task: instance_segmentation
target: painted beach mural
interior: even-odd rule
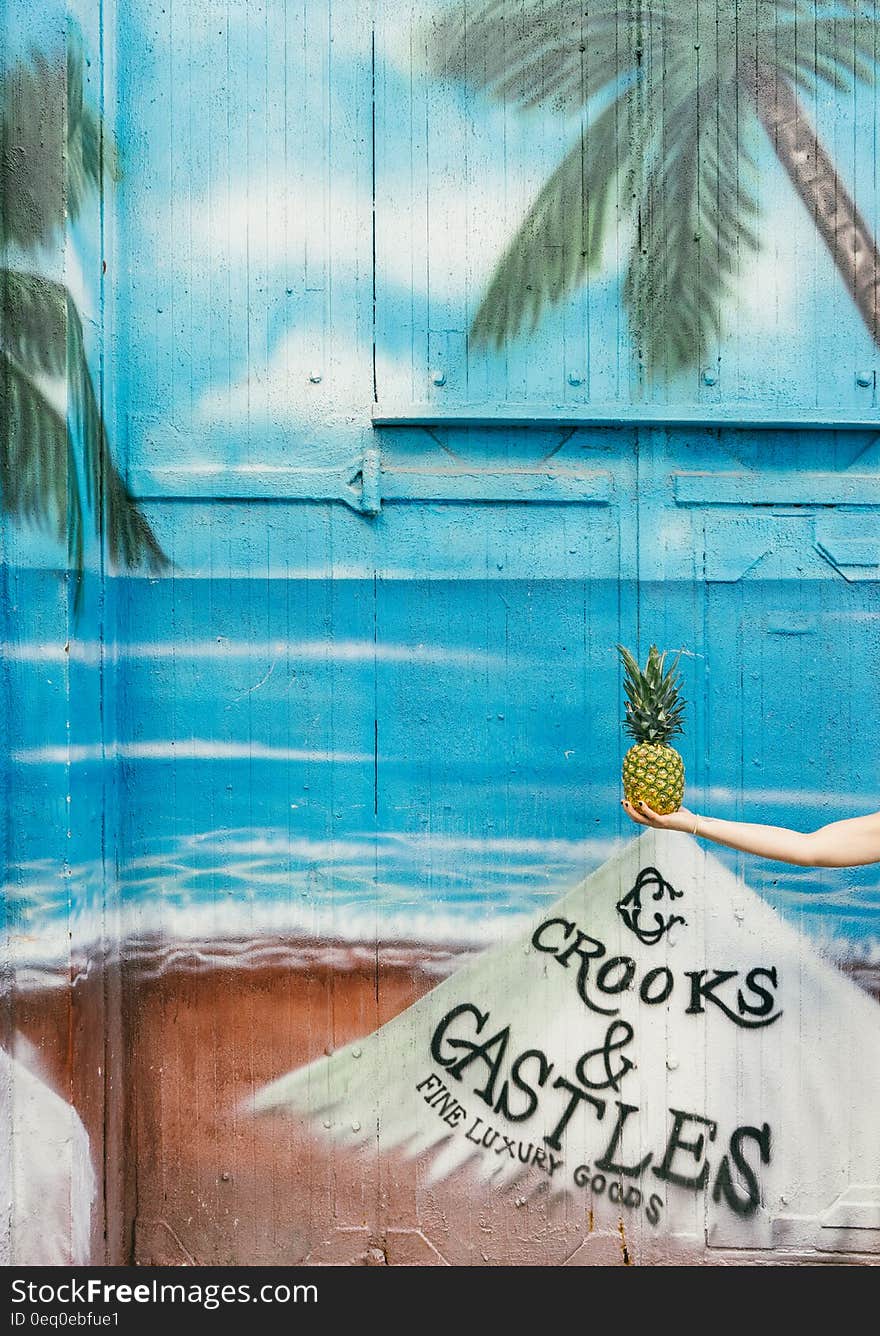
[[[709,843],[702,830],[641,830],[621,806],[626,645],[644,668],[651,644],[676,654],[679,694],[654,701],[677,721],[688,811],[804,831],[880,810],[880,722],[874,669],[880,644],[880,408],[877,404],[877,47],[880,19],[873,3],[587,3],[310,0],[297,8],[226,0],[119,0],[44,11],[6,0],[0,9],[0,346],[3,654],[2,1191],[0,1254],[5,1262],[549,1265],[875,1262],[880,1254],[880,1048],[880,866],[801,866]]]

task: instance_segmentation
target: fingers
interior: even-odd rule
[[[650,824],[661,826],[665,826],[667,818],[654,810],[645,801],[640,801],[638,805],[640,810]]]
[[[639,800],[634,804],[627,799],[623,799],[621,804],[632,820],[639,824],[656,828],[663,828],[666,824],[664,818],[653,810],[644,801]]]
[[[650,824],[648,818],[627,799],[623,799],[621,804],[629,817],[638,824],[646,826]]]

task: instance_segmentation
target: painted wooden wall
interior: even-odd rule
[[[686,801],[699,812],[804,827],[880,807],[875,689],[880,510],[874,294],[852,257],[877,226],[875,5],[706,2],[615,7],[334,0],[260,6],[240,0],[118,0],[80,6],[88,91],[119,151],[120,173],[40,262],[75,294],[114,456],[171,563],[164,573],[112,564],[90,543],[82,587],[53,537],[4,516],[4,1015],[5,1095],[25,1107],[5,1157],[15,1203],[7,1251],[21,1258],[35,1227],[33,1154],[75,1109],[79,1178],[57,1177],[58,1248],[74,1253],[85,1209],[94,1260],[156,1262],[520,1263],[877,1259],[880,1167],[872,1146],[880,928],[876,869],[802,870],[678,842],[639,845],[617,799],[623,750],[616,643],[684,647]],[[607,1041],[608,1027],[531,936],[557,906],[635,971],[620,1003],[635,1063],[606,1088],[601,1137],[580,1106],[554,1170],[547,1148],[560,1112],[543,1100],[522,1127],[430,1052],[445,1006],[475,1004],[561,1073]],[[780,981],[768,1019],[680,1003],[686,972],[774,968]],[[653,864],[684,897],[686,927],[651,945],[614,908]],[[65,49],[68,25],[3,0],[9,52]],[[521,1180],[465,1134],[477,1112],[517,1137]],[[613,1100],[633,1104],[624,1150],[642,1174],[594,1172],[614,1124]],[[755,1130],[748,1173],[723,1188],[737,1128]],[[677,982],[668,1003],[645,1002],[637,980],[662,965]],[[706,1127],[699,1152],[670,1146],[670,1109],[689,1110],[678,1143]],[[469,1119],[441,1124],[433,1101],[444,1082]],[[789,143],[788,90],[797,89],[806,137]],[[807,126],[815,129],[838,174],[824,177]],[[838,231],[828,241],[829,179]]]
[[[81,582],[67,565],[75,566],[76,529],[68,522],[68,542],[58,541],[55,505],[70,520],[74,498],[87,488],[74,454],[65,451],[63,425],[68,418],[75,443],[79,361],[72,347],[75,317],[56,312],[54,290],[70,292],[80,312],[97,395],[109,420],[114,412],[107,358],[112,325],[103,274],[114,204],[96,195],[78,209],[68,143],[73,116],[67,72],[68,56],[88,52],[82,75],[86,99],[99,110],[115,102],[112,16],[89,8],[76,17],[55,9],[40,14],[12,0],[1,8],[3,105],[2,316],[3,380],[3,755],[3,1120],[1,1256],[5,1262],[60,1264],[121,1256],[125,1247],[121,1202],[123,1168],[121,1102],[116,1090],[121,1052],[114,742],[113,587],[98,556]],[[30,308],[21,306],[11,279],[22,273],[44,283]],[[32,386],[33,400],[15,392],[22,383]],[[61,446],[55,451],[53,422],[59,423]],[[24,514],[9,516],[18,497]]]

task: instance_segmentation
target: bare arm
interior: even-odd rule
[[[635,807],[624,799],[623,805],[629,816],[641,825],[687,832],[733,849],[774,860],[802,866],[825,867],[847,867],[880,862],[880,812],[830,823],[812,832],[800,832],[783,827],[726,820],[697,815],[683,808],[667,816],[655,813],[643,803]]]

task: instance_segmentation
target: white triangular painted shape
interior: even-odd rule
[[[0,1265],[25,1266],[86,1265],[90,1259],[91,1215],[97,1189],[87,1132],[76,1110],[62,1099],[20,1059],[0,1048],[0,1125],[4,1129],[0,1153]],[[31,1058],[30,1045],[18,1038],[15,1051]]]
[[[704,848],[685,835],[649,831],[631,843],[547,910],[466,965],[379,1031],[270,1084],[255,1097],[258,1112],[286,1107],[338,1140],[414,1155],[435,1146],[431,1180],[473,1171],[515,1196],[540,1185],[571,1194],[609,1228],[622,1220],[630,1232],[703,1240],[711,1246],[761,1248],[788,1241],[840,1250],[877,1251],[880,1235],[864,1202],[880,1200],[880,1177],[878,1004],[818,955],[810,942]],[[644,885],[638,927],[651,929],[654,914],[684,916],[655,942],[641,941],[618,907],[646,868],[656,868],[669,886]],[[589,954],[584,989],[591,1006],[579,995],[578,969]],[[482,1057],[472,1047],[501,1034]],[[846,1203],[859,1204],[850,1221]]]

